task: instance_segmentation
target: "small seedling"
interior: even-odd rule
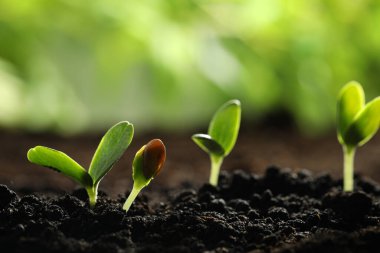
[[[148,185],[153,178],[160,173],[161,170],[166,158],[166,149],[164,145],[161,140],[157,139],[153,139],[145,145],[137,152],[133,161],[132,175],[134,183],[132,190],[126,201],[123,206],[123,208],[127,213],[133,202],[141,190]]]
[[[64,153],[47,147],[37,146],[29,150],[27,154],[28,160],[33,163],[38,164],[62,173],[77,182],[85,188],[89,197],[90,206],[93,207],[97,201],[98,185],[107,172],[109,172],[114,164],[118,161],[128,147],[132,140],[134,131],[133,125],[125,121],[117,124],[109,129],[100,142],[91,162],[88,172],[80,165]]]
[[[218,182],[218,178],[221,165],[224,159],[231,151],[235,145],[239,130],[241,115],[241,106],[239,100],[231,100],[224,104],[219,109],[214,115],[210,123],[208,130],[208,134],[194,134],[192,137],[193,141],[203,150],[209,154],[211,162],[210,184],[216,186]]]
[[[354,163],[354,159],[356,148],[362,146],[374,136],[379,128],[380,124],[380,97],[377,97],[365,105],[365,94],[362,87],[359,83],[352,81],[345,85],[341,90],[338,97],[337,110],[337,131],[338,139],[343,148],[344,157],[343,190],[346,191],[353,191]]]

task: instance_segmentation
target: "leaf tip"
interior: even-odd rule
[[[234,100],[230,100],[230,103],[238,106],[241,106],[241,104],[240,100],[236,99],[232,99]]]
[[[225,104],[226,107],[233,106],[235,106],[239,108],[241,107],[241,104],[240,100],[236,99],[232,99],[232,100],[227,101]]]
[[[357,81],[353,80],[349,82],[342,87],[339,93],[339,96],[337,97],[342,97],[348,92],[354,91],[360,94],[361,97],[364,97],[364,91],[362,85]]]
[[[32,148],[30,148],[27,153],[27,159],[31,162],[32,162],[34,153],[36,152],[35,149],[36,147]]]
[[[27,158],[30,162],[34,162],[35,155],[37,154],[39,149],[43,148],[43,146],[36,146],[34,147],[29,149],[27,153]]]
[[[132,133],[134,131],[134,127],[133,124],[128,121],[123,121],[119,122],[112,127],[121,126],[125,126],[127,128],[131,128]]]
[[[211,137],[207,134],[193,134],[191,137],[192,140],[196,142],[198,139],[204,138],[211,139]]]

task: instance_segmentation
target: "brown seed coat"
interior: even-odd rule
[[[165,161],[166,157],[166,150],[165,146],[161,140],[159,139],[154,139],[147,143],[143,152],[143,173],[144,175],[147,179],[152,178],[159,174]]]

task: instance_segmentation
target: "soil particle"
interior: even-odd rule
[[[104,193],[100,192],[98,202],[93,210],[89,208],[85,191],[77,190],[69,195],[47,195],[31,194],[19,197],[4,185],[0,185],[0,244],[3,252],[100,252],[104,253],[137,252],[277,252],[285,253],[300,252],[376,252],[380,236],[380,186],[374,182],[357,177],[355,191],[350,193],[342,193],[340,180],[334,180],[328,175],[313,176],[309,171],[303,170],[296,173],[271,166],[263,176],[237,171],[231,174],[224,172],[220,175],[219,185],[215,187],[206,183],[198,189],[188,187],[184,189],[162,191],[169,194],[162,196],[162,202],[153,201],[151,194],[143,194],[138,197],[127,214],[121,209],[127,193],[116,199],[111,199]]]
[[[372,198],[363,192],[359,191],[360,192],[345,192],[337,191],[335,192],[331,192],[325,195],[322,200],[322,203],[325,208],[331,208],[335,212],[345,219],[349,220],[358,219],[362,219],[370,210],[373,204],[372,202]]]
[[[268,215],[274,219],[283,220],[287,220],[289,219],[289,215],[286,209],[282,207],[271,207],[268,212]]]
[[[0,209],[3,209],[9,205],[9,204],[17,199],[17,196],[15,192],[11,190],[7,187],[4,185],[0,185]]]

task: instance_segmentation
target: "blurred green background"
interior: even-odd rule
[[[210,117],[217,107],[230,98],[237,98],[242,101],[245,120],[252,122],[259,122],[268,115],[278,111],[290,113],[303,133],[318,134],[334,128],[335,100],[339,88],[352,79],[362,83],[369,99],[380,93],[380,1],[360,0],[348,1],[338,0],[238,0],[234,1],[148,0],[133,1],[121,0],[0,0],[0,127],[5,128],[18,128],[30,131],[53,131],[65,134],[74,134],[106,128],[120,120],[128,120],[134,123],[139,133],[145,130],[158,130],[185,131],[207,125]]]

